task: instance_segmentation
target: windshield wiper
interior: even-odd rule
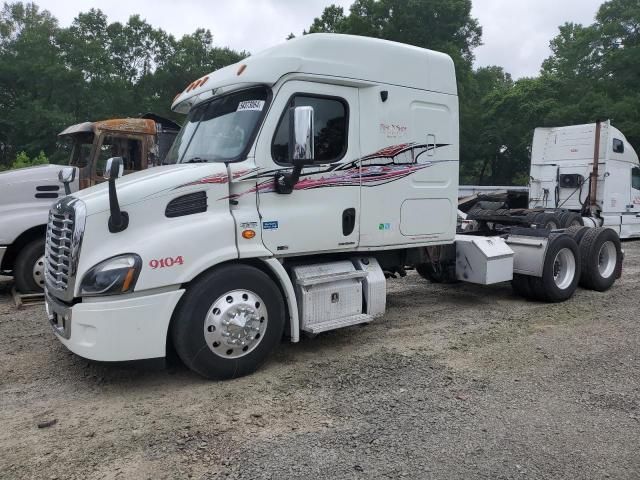
[[[207,160],[203,158],[199,157],[195,157],[191,158],[185,162],[183,163],[207,163]]]

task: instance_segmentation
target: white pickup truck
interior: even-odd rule
[[[189,115],[167,158],[169,165],[120,178],[121,158],[111,158],[107,167],[110,182],[66,196],[51,208],[46,238],[46,301],[49,320],[58,339],[78,356],[101,361],[123,361],[163,357],[173,348],[188,367],[208,378],[231,378],[255,371],[284,335],[298,343],[302,332],[312,334],[374,321],[386,309],[386,279],[413,267],[426,277],[486,284],[513,281],[517,291],[534,299],[556,302],[572,297],[578,285],[606,291],[620,274],[622,256],[617,232],[603,227],[583,230],[580,243],[574,237],[578,231],[554,232],[539,229],[495,230],[479,236],[470,220],[457,227],[459,149],[458,100],[454,64],[447,55],[397,43],[347,35],[313,34],[289,41],[194,81],[174,100],[173,109]]]

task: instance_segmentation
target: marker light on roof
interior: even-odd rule
[[[186,88],[185,92],[189,92],[204,85],[208,80],[209,79],[208,75],[193,82]]]
[[[246,64],[244,64],[240,66],[237,72],[237,76],[239,76],[244,72],[246,68]]]

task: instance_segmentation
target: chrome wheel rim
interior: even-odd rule
[[[204,335],[207,346],[216,355],[225,358],[239,358],[252,352],[261,342],[267,327],[268,319],[266,305],[259,295],[249,290],[234,290],[221,295],[210,307],[204,320]]]
[[[617,261],[617,253],[615,245],[612,241],[605,241],[601,247],[598,254],[598,270],[600,275],[604,278],[608,278],[614,273]]]
[[[576,271],[576,260],[572,250],[568,248],[562,248],[556,255],[553,266],[554,282],[559,289],[564,290],[568,288],[572,283],[575,277]]]
[[[44,289],[45,279],[45,260],[44,255],[37,259],[37,260],[34,264],[32,272],[33,279],[36,285]]]

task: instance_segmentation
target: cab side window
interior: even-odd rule
[[[275,133],[272,145],[272,157],[277,164],[289,164],[289,147],[288,143],[289,135],[289,108],[300,106],[311,106],[314,110],[314,163],[330,163],[340,160],[345,154],[347,150],[348,128],[348,107],[344,100],[332,97],[323,97],[296,95],[291,100],[281,118]]]
[[[142,141],[135,139],[114,137],[112,136],[105,136],[102,142],[99,152],[96,167],[96,176],[101,178],[104,174],[104,170],[107,160],[112,157],[122,157],[125,172],[137,171],[142,169]]]
[[[635,166],[632,170],[632,188],[636,190],[640,190],[640,168],[636,167]]]

